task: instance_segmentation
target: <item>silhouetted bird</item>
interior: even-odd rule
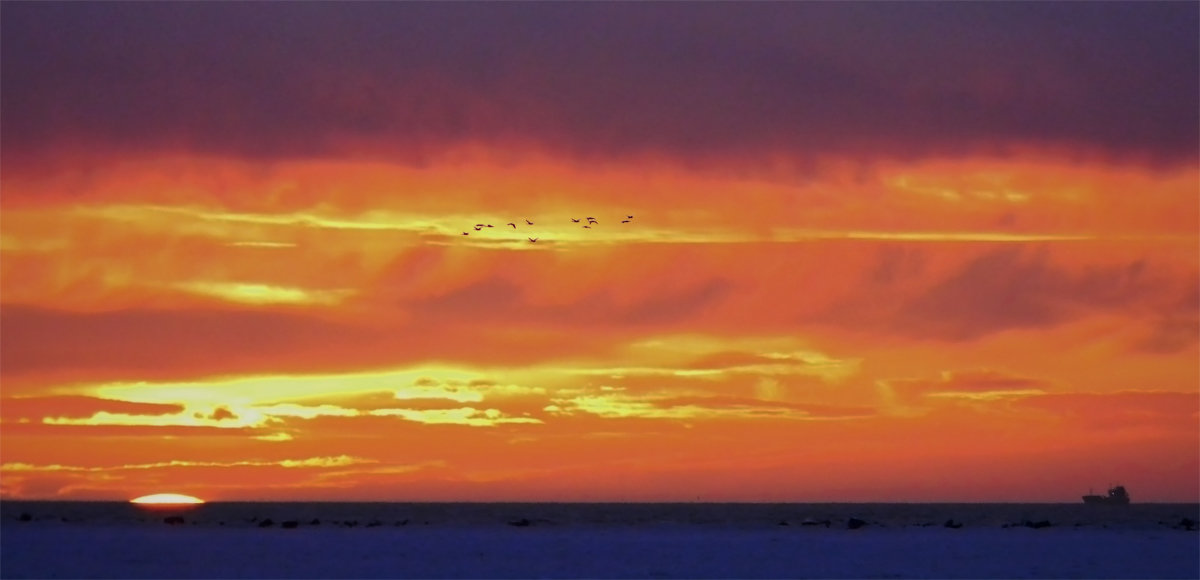
[[[540,238],[528,238],[531,243],[534,242],[535,242]]]
[[[590,225],[583,225],[582,227],[586,229],[590,229]]]
[[[488,224],[484,227],[490,228],[495,227],[492,224]]]
[[[571,218],[571,221],[575,223],[577,223],[581,220],[575,218]]]
[[[484,224],[480,223],[479,224],[475,224],[476,229],[477,228],[480,228],[484,226]]]
[[[632,215],[627,215],[627,218],[632,219],[633,219],[634,216]]]
[[[466,236],[470,234],[467,232],[461,232],[463,233],[460,235]]]
[[[586,219],[589,221],[596,221],[596,218],[592,217],[587,217]]]
[[[527,219],[525,219],[525,221],[527,224],[528,225],[532,225],[535,223]]]
[[[477,226],[474,229],[477,231],[479,231],[483,228],[479,226]]]
[[[629,219],[625,220],[622,220],[621,224],[622,223],[630,223],[631,220],[627,220]]]
[[[516,224],[511,222],[510,222],[505,225],[509,225],[512,226],[515,230],[516,228]]]

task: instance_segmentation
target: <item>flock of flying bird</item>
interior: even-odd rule
[[[581,226],[585,229],[591,229],[593,225],[597,225],[600,223],[593,217],[586,217],[587,224]],[[478,223],[474,225],[474,231],[481,231],[485,228],[494,228],[492,224]],[[630,223],[633,219],[634,215],[627,215],[625,219],[621,220],[621,224]],[[528,237],[529,243],[535,243],[541,238],[535,237]],[[518,228],[517,223],[510,222],[504,225],[511,226],[514,230]],[[534,225],[534,222],[526,218],[524,220],[526,225]],[[572,223],[580,223],[582,219],[570,218]],[[461,235],[466,237],[471,233],[467,231],[463,231]]]

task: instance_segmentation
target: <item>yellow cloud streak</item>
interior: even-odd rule
[[[747,415],[746,410],[738,408],[722,409],[707,408],[695,405],[683,405],[667,407],[656,406],[653,402],[654,397],[640,398],[614,394],[581,396],[565,399],[557,399],[543,410],[560,415],[571,415],[577,412],[583,412],[607,418],[693,419],[699,418],[740,417]],[[786,414],[786,410],[772,409],[769,415]]]
[[[137,402],[184,404],[216,406],[227,405],[263,405],[285,400],[295,400],[333,395],[344,396],[385,391],[393,392],[398,399],[437,398],[476,401],[475,395],[465,395],[461,393],[473,392],[473,387],[434,387],[416,384],[420,381],[432,379],[439,383],[457,385],[484,378],[483,373],[430,366],[370,372],[314,375],[282,375],[252,376],[204,381],[149,383],[112,383],[88,387],[82,389],[101,397]]]
[[[630,224],[603,223],[587,230],[572,222],[569,215],[535,216],[534,226],[520,223],[516,229],[499,222],[517,218],[498,218],[491,220],[493,228],[473,230],[482,218],[465,214],[424,215],[377,210],[346,217],[335,217],[306,212],[276,214],[232,212],[194,208],[145,205],[114,205],[75,209],[78,215],[118,221],[159,224],[163,213],[204,222],[217,222],[328,229],[406,232],[424,237],[427,244],[487,249],[552,250],[575,246],[605,246],[627,244],[703,244],[792,243],[829,240],[881,240],[931,242],[1006,242],[1010,243],[1095,240],[1113,237],[1079,233],[978,231],[893,231],[862,229],[776,228],[766,232],[745,230],[717,223],[682,227],[657,223],[653,217],[637,218]],[[268,247],[292,247],[292,242],[255,242],[235,241],[228,245]],[[242,236],[236,228],[211,233],[224,237]],[[1132,238],[1159,239],[1153,234]],[[10,246],[18,246],[18,240],[8,240]],[[529,237],[538,238],[538,243],[529,243]]]
[[[268,426],[279,422],[281,417],[309,419],[324,416],[353,417],[366,416],[394,416],[410,421],[429,424],[456,424],[472,426],[492,426],[505,423],[543,423],[538,419],[527,417],[511,417],[494,408],[480,409],[469,407],[450,409],[420,409],[392,408],[363,411],[330,405],[309,406],[289,404],[264,407],[228,406],[236,418],[218,420],[193,414],[183,413],[171,415],[134,415],[99,412],[87,418],[44,417],[42,424],[53,425],[98,426],[105,425],[138,426],[169,426],[235,428]],[[258,437],[268,440],[280,440],[279,435]]]
[[[170,461],[138,464],[127,464],[114,466],[96,467],[71,466],[58,464],[38,465],[20,462],[0,464],[0,471],[11,471],[15,472],[30,471],[40,472],[53,471],[78,472],[109,472],[117,470],[140,470],[179,467],[238,467],[247,466],[264,467],[269,466],[289,468],[319,468],[342,467],[363,464],[377,464],[378,460],[346,455],[307,458],[303,459],[287,459],[275,461],[260,461],[248,460],[224,462],[175,460]]]
[[[855,374],[858,361],[848,360],[846,361],[829,361],[819,365],[811,365],[806,363],[776,364],[756,364],[734,365],[717,368],[700,368],[644,367],[602,367],[575,369],[562,369],[569,374],[620,377],[635,376],[667,376],[711,379],[716,380],[725,378],[732,374],[751,374],[765,376],[790,375],[801,375],[814,376],[831,381],[839,380]]]
[[[626,348],[627,358],[665,361],[667,364],[619,368],[582,368],[571,371],[580,374],[638,374],[711,377],[717,378],[732,373],[758,374],[768,376],[792,374],[818,377],[830,382],[840,381],[857,373],[861,360],[857,358],[837,358],[807,347],[803,341],[790,337],[736,337],[730,338],[702,335],[671,335],[642,340],[631,344]],[[685,362],[710,354],[736,352],[779,362],[775,363],[735,364],[710,368],[689,368],[681,366]]]
[[[75,213],[82,216],[129,222],[161,222],[164,214],[204,221],[265,225],[294,226],[329,229],[388,230],[414,229],[413,224],[397,220],[397,215],[390,212],[366,211],[356,219],[338,219],[302,212],[295,212],[274,214],[218,211],[193,207],[146,205],[109,205],[76,208]]]
[[[941,198],[946,201],[955,202],[970,198],[986,201],[1000,201],[1012,203],[1026,203],[1033,197],[1030,193],[1013,189],[1004,185],[1006,176],[997,174],[974,175],[976,183],[963,187],[957,188],[926,184],[915,183],[913,177],[906,175],[899,175],[887,181],[893,189]]]
[[[44,417],[41,422],[47,425],[81,425],[90,426],[107,425],[164,427],[173,426],[196,427],[212,427],[230,429],[259,426],[266,422],[259,416],[256,421],[240,414],[237,418],[218,420],[187,412],[162,415],[139,415],[99,411],[89,417]]]
[[[1094,240],[1100,238],[1090,235],[1025,233],[987,232],[896,232],[871,231],[847,231],[824,239],[880,240],[926,242],[1007,242],[1011,243],[1060,241],[1064,242]]]
[[[252,304],[337,304],[343,299],[353,294],[353,290],[307,290],[299,288],[247,283],[223,282],[189,282],[170,285],[172,287],[193,293],[215,297],[234,302]]]
[[[482,410],[471,407],[464,407],[453,409],[433,409],[425,410],[403,409],[382,409],[371,411],[367,414],[378,416],[397,416],[407,420],[430,424],[455,424],[473,426],[489,426],[506,423],[540,424],[544,421],[530,417],[514,417],[506,416],[497,409],[486,409]]]
[[[923,397],[939,399],[957,399],[979,401],[993,401],[1014,398],[1021,398],[1030,396],[1046,394],[1046,390],[1038,389],[996,389],[998,390],[974,391],[936,391],[924,393]]]
[[[692,404],[662,406],[657,403],[671,398],[663,395],[649,395],[637,396],[612,392],[599,395],[586,395],[558,399],[543,409],[553,414],[567,416],[582,412],[606,418],[685,419],[760,419],[766,417],[796,420],[844,420],[850,418],[846,416],[829,417],[813,415],[800,409],[770,405],[714,407]]]
[[[286,418],[393,416],[416,422],[480,426],[507,423],[541,423],[539,419],[527,416],[508,416],[481,403],[497,398],[580,394],[577,378],[592,376],[653,376],[718,379],[737,374],[763,377],[810,376],[837,383],[859,372],[859,359],[833,357],[806,347],[793,337],[744,337],[733,339],[702,335],[674,335],[632,343],[621,358],[635,364],[610,366],[585,363],[482,370],[428,366],[359,373],[261,376],[173,383],[113,383],[83,388],[83,392],[103,398],[146,403],[183,404],[186,411],[172,415],[131,415],[102,412],[86,418],[45,418],[46,424],[244,427],[269,427]],[[620,397],[608,401],[626,412],[652,416],[726,416],[730,413],[761,414],[766,411],[718,411],[686,407],[667,410],[618,405]],[[384,409],[361,410],[325,403],[322,399],[361,396],[382,392],[390,392],[396,403]],[[404,400],[440,400],[456,402],[461,406],[450,409],[405,409]],[[734,358],[696,366],[705,356],[732,354]],[[582,409],[607,400],[602,398],[581,399]],[[520,384],[495,383],[490,376],[502,375]],[[213,415],[220,407],[228,411],[222,419]],[[279,434],[262,437],[279,439]]]
[[[116,383],[84,388],[104,398],[136,402],[162,402],[185,405],[184,412],[165,415],[137,415],[100,412],[86,418],[46,417],[41,422],[52,425],[115,425],[216,427],[223,428],[265,427],[276,424],[283,418],[309,419],[322,416],[393,416],[414,422],[490,426],[505,423],[541,423],[535,418],[507,416],[495,408],[411,409],[402,407],[405,400],[441,399],[458,403],[482,403],[486,398],[544,394],[544,388],[502,384],[469,384],[482,378],[482,373],[431,367],[365,373],[306,376],[259,376],[201,382],[175,383]],[[302,404],[282,401],[312,400],[324,397],[343,397],[391,391],[397,407],[364,411],[329,404]],[[221,407],[229,412],[229,416],[217,419],[212,413]],[[270,440],[284,440],[286,433],[260,437]]]
[[[257,241],[239,241],[225,244],[228,246],[235,247],[265,248],[271,249],[294,248],[299,246],[295,243],[285,242]]]

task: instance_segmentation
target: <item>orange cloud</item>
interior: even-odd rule
[[[980,499],[1020,489],[1014,500],[1046,498],[1003,473],[1026,462],[1043,466],[1064,486],[1091,476],[1082,458],[1099,462],[1098,444],[1133,462],[1140,439],[1164,457],[1194,448],[1186,394],[1195,384],[1197,333],[1196,167],[1102,164],[1018,151],[1011,156],[868,162],[836,159],[800,168],[725,163],[697,169],[648,157],[596,165],[522,149],[506,157],[482,147],[434,157],[424,166],[328,159],[263,162],[183,155],[130,157],[84,171],[5,177],[0,248],[2,422],[6,497],[93,497],[172,483],[199,497],[358,498],[685,498],[677,491],[703,478],[711,497],[802,499],[851,489],[842,499],[884,498],[889,471],[917,466],[929,473],[905,478],[895,499],[935,497],[926,491],[966,464],[979,471]],[[1154,467],[1146,485],[1162,498],[1190,498],[1193,481]],[[362,462],[311,467],[305,479],[281,462],[346,456]],[[1154,388],[1172,396],[1118,394]],[[163,434],[192,443],[167,446]],[[600,219],[592,229],[570,219]]]
[[[59,396],[27,397],[6,397],[0,400],[0,416],[4,422],[33,421],[48,417],[63,418],[78,418],[91,416],[99,412],[150,416],[180,413],[184,406],[177,404],[144,403],[77,395],[61,395]]]
[[[1200,416],[1200,392],[1146,391],[1122,391],[1113,393],[1048,393],[1029,397],[1013,402],[1017,407],[1051,413],[1065,418],[1081,422],[1090,428],[1103,429],[1117,429],[1153,426],[1194,434],[1194,428]]]
[[[1011,375],[991,369],[977,369],[961,371],[946,371],[934,379],[888,379],[879,381],[883,399],[889,403],[910,406],[928,405],[932,399],[957,399],[973,401],[985,401],[999,399],[1024,398],[1045,393],[1054,386],[1049,381]]]

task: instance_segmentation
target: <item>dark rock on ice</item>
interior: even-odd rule
[[[807,518],[801,522],[801,526],[810,526],[823,525],[828,528],[832,524],[831,520],[826,519],[824,520],[818,520],[810,518]]]
[[[409,523],[409,519],[404,519],[406,520],[396,521],[394,525],[398,527],[405,526]]]
[[[847,522],[847,529],[858,529],[866,525],[868,523],[865,521],[857,518],[851,517]]]
[[[378,527],[382,525],[382,522],[379,520],[372,520],[366,524],[366,527]]]
[[[309,522],[309,525],[321,525],[321,520],[315,518]]]
[[[1025,527],[1036,529],[1044,528],[1053,526],[1051,522],[1047,520],[1033,521],[1027,520],[1022,523]]]
[[[780,520],[777,525],[780,526],[788,526],[789,524],[787,520]]]
[[[1185,517],[1180,520],[1180,521],[1177,527],[1179,527],[1189,531],[1193,531],[1197,529],[1197,522],[1189,518]]]
[[[527,527],[531,525],[531,521],[525,518],[521,518],[516,520],[510,520],[507,525],[518,527]]]
[[[299,522],[294,520],[285,521],[281,522],[281,527],[285,529],[294,529],[298,527]]]
[[[274,524],[273,520],[269,518],[262,520],[258,525],[258,526],[263,528],[273,526]]]
[[[963,527],[963,524],[960,522],[956,522],[952,519],[948,519],[944,524],[944,527],[949,528],[957,529]]]
[[[165,524],[174,525],[184,524],[186,522],[182,516],[168,516],[163,519]]]
[[[17,519],[22,522],[28,522],[33,520],[33,516],[31,514],[27,513],[22,513]]]

